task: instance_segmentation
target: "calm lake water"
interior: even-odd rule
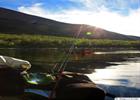
[[[138,50],[116,50],[118,51],[112,50],[92,50],[89,54],[85,54],[83,50],[79,49],[76,49],[72,54],[67,65],[66,70],[69,71],[84,73],[100,87],[104,89],[106,91],[119,97],[140,97],[140,51]],[[58,48],[52,49],[48,49],[44,48],[40,49],[41,48],[36,49],[16,48],[11,48],[7,49],[3,48],[0,48],[0,55],[10,56],[30,61],[32,65],[32,68],[28,71],[31,72],[50,72],[50,71],[56,63],[61,64],[66,55],[68,50],[66,49],[56,49]],[[111,99],[112,98],[107,98],[107,100]]]
[[[114,52],[99,52],[96,54],[110,54],[117,57],[118,54],[122,54],[124,55],[126,54],[131,56],[125,57],[125,61],[123,61],[117,62],[119,61],[113,62],[109,62],[118,65],[110,65],[105,68],[101,69],[96,68],[94,73],[88,74],[86,75],[100,87],[107,91],[107,92],[112,94],[118,97],[140,97],[140,59],[139,55],[140,51],[118,51]],[[106,100],[114,100],[111,98],[106,98]],[[136,54],[138,55],[135,55]]]

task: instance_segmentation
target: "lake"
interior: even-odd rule
[[[118,97],[140,97],[140,51],[138,50],[93,50],[88,53],[84,53],[87,51],[83,51],[86,49],[75,49],[72,53],[70,57],[65,70],[68,71],[83,73],[85,74],[100,87],[102,88],[109,93],[110,93],[117,96]],[[48,72],[50,73],[53,68],[57,63],[59,66],[66,56],[68,49],[48,48],[20,48],[0,48],[0,55],[10,56],[30,61],[32,65],[32,68],[28,71],[31,72]],[[107,98],[107,100],[111,100],[111,98]]]
[[[103,54],[107,55],[110,54],[117,57],[118,55],[122,54],[125,60],[126,61],[117,62],[119,61],[113,62],[109,62],[118,65],[110,65],[105,68],[101,69],[96,68],[94,73],[88,74],[86,75],[100,87],[107,91],[107,92],[112,94],[118,97],[140,97],[140,59],[139,55],[140,51],[117,51],[113,52],[99,52],[96,54]],[[106,98],[106,100],[114,100],[111,98]],[[126,55],[130,55],[128,57],[124,56]]]

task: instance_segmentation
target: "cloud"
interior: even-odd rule
[[[129,14],[129,12],[131,9],[135,9],[140,8],[140,0],[69,0],[69,1],[77,3],[79,3],[85,7],[87,9],[85,10],[96,11],[100,11],[100,10],[102,7],[103,6],[109,10],[120,14],[125,15]]]
[[[68,0],[72,2],[81,4],[86,10],[89,10],[95,12],[101,10],[99,9],[103,7],[101,6],[104,6],[108,3],[104,1],[106,0]]]
[[[98,27],[103,28],[107,30],[120,33],[129,35],[133,35],[140,36],[140,27],[139,29],[140,23],[140,9],[130,9],[129,14],[126,16],[120,14],[109,10],[109,9],[104,6],[101,6],[99,10],[98,8],[98,11],[86,10],[74,9],[64,10],[64,9],[60,12],[52,12],[48,9],[43,8],[43,4],[41,3],[37,3],[29,7],[23,6],[19,7],[18,10],[22,12],[43,17],[53,19],[59,21],[70,23],[78,23],[93,25]],[[88,0],[80,0],[81,2],[83,1],[87,1],[88,4]]]
[[[38,16],[39,15],[43,17],[46,17],[47,13],[46,12],[42,7],[43,4],[41,3],[36,3],[31,6],[29,6],[25,7],[27,6],[22,6],[18,7],[18,11],[22,12],[33,15],[37,15]]]

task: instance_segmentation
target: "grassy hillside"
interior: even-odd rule
[[[23,33],[28,34],[38,34],[59,36],[66,36],[71,37],[81,29],[79,38],[80,36],[81,38],[96,39],[100,39],[125,40],[140,40],[140,37],[132,36],[125,35],[109,31],[103,29],[88,25],[80,24],[76,24],[64,23],[56,21],[49,19],[44,18],[31,15],[26,14],[19,12],[8,9],[2,8],[0,6],[0,33],[15,34],[19,34]],[[88,32],[93,33],[90,35],[84,34]]]
[[[128,48],[139,48],[140,46],[140,41],[133,41],[119,40],[115,40],[99,39],[76,39],[69,37],[59,37],[55,36],[39,35],[34,35],[20,34],[22,35],[14,34],[2,34],[1,32],[0,37],[0,47],[26,47],[31,48],[44,47],[42,48],[47,47],[56,47],[60,48],[65,47],[70,47],[73,42],[77,47],[95,47],[93,48],[100,47],[116,47],[121,48],[119,47]]]

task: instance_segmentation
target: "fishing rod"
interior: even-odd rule
[[[70,56],[74,49],[75,45],[76,44],[74,44],[76,40],[79,36],[83,27],[83,24],[81,24],[79,29],[77,33],[78,34],[74,34],[73,39],[75,39],[75,40],[71,46],[68,51],[68,53],[62,62],[60,66],[57,71],[58,72],[57,75],[57,80],[52,92],[50,93],[49,100],[53,100],[52,99],[55,94],[55,91],[58,85],[61,78],[62,72],[65,70],[67,62],[68,62]],[[55,68],[57,68],[58,64],[55,64]]]
[[[63,56],[65,57],[64,58],[62,57],[63,58],[59,61],[63,63],[60,64],[60,68],[58,65],[58,63],[56,64],[55,65],[53,70],[57,69],[57,74],[58,73],[63,72],[65,70],[66,66],[67,63],[69,58],[75,47],[75,44],[74,44],[76,40],[79,36],[82,30],[83,26],[83,24],[81,24],[77,33],[73,35],[73,39],[75,39],[71,46],[70,47],[67,54]],[[58,70],[57,67],[59,67]]]
[[[58,67],[57,73],[58,71],[57,76],[57,80],[55,85],[51,93],[50,92],[49,100],[53,100],[52,99],[55,94],[56,89],[58,85],[62,75],[62,73],[65,69],[70,56],[73,51],[75,47],[75,44],[74,44],[76,40],[79,36],[82,30],[83,26],[83,24],[81,24],[79,29],[77,33],[75,35],[74,33],[73,39],[75,39],[75,40],[69,49],[67,55],[66,56],[64,55],[65,56],[64,61],[62,57],[62,61],[63,60],[59,68],[58,63],[57,65],[56,63],[55,65],[55,69],[58,65],[59,69]],[[113,98],[117,97],[115,95],[110,93],[106,93],[106,96]]]

